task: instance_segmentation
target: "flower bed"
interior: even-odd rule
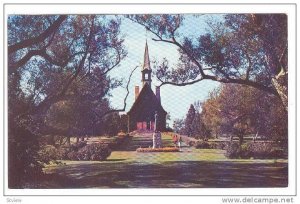
[[[178,152],[180,151],[179,148],[173,147],[166,147],[162,148],[139,148],[135,151],[140,152]]]

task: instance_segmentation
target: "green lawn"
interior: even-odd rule
[[[216,150],[212,149],[202,150],[184,146],[182,152],[156,153],[139,153],[134,151],[138,146],[147,147],[152,145],[151,135],[146,135],[146,137],[135,136],[131,141],[125,144],[117,151],[112,152],[107,161],[100,162],[84,161],[62,161],[66,165],[52,166],[48,166],[45,170],[46,174],[54,173],[58,179],[53,179],[41,183],[39,188],[174,188],[187,187],[191,188],[212,187],[284,187],[288,185],[287,173],[288,175],[287,160],[237,160],[227,159],[224,155],[224,150]],[[169,136],[163,135],[163,142],[165,146],[172,146],[172,141]]]

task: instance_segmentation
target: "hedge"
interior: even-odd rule
[[[286,149],[275,142],[249,142],[244,144],[240,147],[237,142],[233,142],[228,145],[228,146],[226,150],[225,156],[229,158],[240,158],[247,159],[251,158],[258,159],[268,159],[285,158],[286,154]]]

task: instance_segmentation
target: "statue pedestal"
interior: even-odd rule
[[[153,148],[162,148],[161,133],[160,132],[157,132],[153,133]]]

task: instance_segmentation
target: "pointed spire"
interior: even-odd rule
[[[149,54],[148,49],[148,45],[146,40],[145,50],[144,57],[144,61],[143,68],[141,69],[145,70],[143,69],[147,69],[151,70],[150,63]]]

